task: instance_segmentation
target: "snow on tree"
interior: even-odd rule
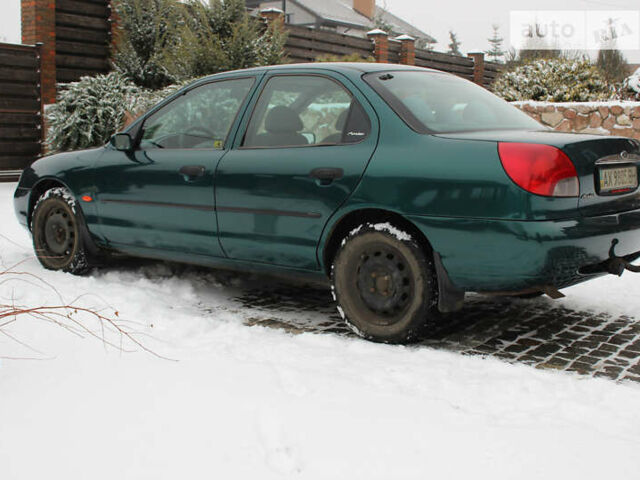
[[[115,68],[138,85],[147,88],[158,89],[175,82],[177,78],[174,72],[170,72],[165,63],[166,56],[180,43],[178,32],[179,26],[184,20],[183,5],[175,0],[117,0],[115,6],[119,19],[118,41],[113,57],[113,64]]]
[[[47,135],[47,147],[52,152],[76,150],[103,145],[109,140],[111,136],[122,128],[126,117],[133,118],[144,112],[185,85],[186,82],[175,84],[156,91],[140,88],[119,72],[112,72],[108,74],[82,78],[78,81],[60,86],[56,103],[48,107],[46,114],[49,128]]]
[[[520,101],[529,100],[559,102],[576,102],[597,101],[610,99],[614,94],[614,90],[602,75],[597,67],[593,65],[586,59],[573,59],[560,58],[535,60],[518,66],[512,70],[500,74],[492,86],[495,93],[508,101]]]
[[[275,22],[265,29],[258,19],[249,16],[243,0],[211,0],[206,4],[198,0],[189,0],[186,4],[187,17],[179,31],[181,42],[166,58],[167,67],[179,78],[190,78],[230,70],[282,63],[286,34]]]
[[[448,45],[448,53],[455,55],[462,56],[460,49],[461,42],[458,41],[457,36],[453,31],[449,31],[449,34],[450,42]]]
[[[621,97],[636,100],[640,100],[640,67],[635,72],[624,80],[622,84],[621,93]]]
[[[265,28],[260,20],[252,17],[248,13],[243,0],[211,0],[207,3],[197,0],[188,0],[182,3],[171,0],[118,0],[117,7],[121,20],[121,30],[114,58],[115,67],[138,85],[147,88],[158,89],[176,82],[228,70],[281,63],[284,55],[285,32],[274,23]]]
[[[59,88],[57,102],[47,109],[47,122],[49,126],[47,137],[47,145],[50,151],[65,151],[83,149],[104,144],[121,125],[125,112],[136,110],[143,91],[120,73],[112,72],[106,75],[99,75],[95,77],[83,77],[80,81],[64,85]]]
[[[500,26],[495,24],[492,26],[493,30],[493,35],[487,40],[490,44],[490,49],[485,52],[490,60],[498,63],[502,63],[505,52],[502,47],[504,39],[500,36],[499,31]]]

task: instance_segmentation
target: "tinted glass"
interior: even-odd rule
[[[238,112],[253,84],[253,78],[240,79],[223,81],[207,84],[192,90],[176,99],[155,113],[146,120],[143,127],[143,132],[140,149],[166,148],[199,149],[222,148]]]
[[[365,79],[413,129],[425,132],[457,132],[477,130],[518,129],[541,129],[541,125],[527,115],[485,89],[473,83],[454,76],[432,72],[406,71],[368,74]]]
[[[318,145],[331,145],[361,141],[368,135],[370,129],[368,117],[362,108],[346,89],[337,82],[321,76],[277,76],[269,80],[258,101],[248,127],[243,147],[280,147]]]

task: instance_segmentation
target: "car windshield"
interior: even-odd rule
[[[462,132],[477,130],[521,129],[539,129],[544,128],[529,116],[483,88],[471,82],[452,75],[426,71],[395,71],[382,73],[378,72],[366,75],[365,79],[409,126],[422,133]]]

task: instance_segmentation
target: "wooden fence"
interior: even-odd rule
[[[491,62],[485,62],[484,67],[483,84],[486,86],[490,86],[496,78],[500,72],[503,67],[503,65]]]
[[[0,179],[14,179],[21,171],[42,154],[42,143],[41,64],[40,46],[15,45],[0,43]]]
[[[324,55],[341,56],[357,54],[364,58],[370,57],[375,59],[375,42],[370,39],[291,25],[285,25],[288,35],[285,50],[290,62],[295,63],[313,62],[319,57]],[[451,73],[472,81],[476,79],[475,70],[481,69],[479,78],[483,86],[488,87],[494,80],[501,67],[499,64],[482,61],[477,63],[473,58],[419,49],[415,49],[414,65],[435,69]],[[402,47],[401,42],[389,39],[387,43],[388,63],[402,63]]]
[[[357,54],[365,58],[373,56],[373,43],[369,39],[330,32],[320,31],[307,28],[287,25],[286,30],[288,34],[285,50],[291,63],[296,63],[313,62],[318,57],[324,55],[333,55],[342,56],[346,55]]]
[[[418,66],[436,69],[451,73],[472,81],[474,80],[474,71],[475,61],[471,58],[417,49],[415,55],[415,64]]]
[[[90,76],[102,73],[107,73],[110,69],[109,61],[111,34],[111,25],[109,21],[111,13],[108,0],[55,0],[55,35],[56,39],[55,58],[57,83],[63,83],[77,81],[83,76]]]

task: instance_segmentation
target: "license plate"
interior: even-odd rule
[[[638,169],[634,166],[629,167],[625,167],[601,169],[599,173],[600,177],[600,193],[617,193],[636,189],[638,186]]]

